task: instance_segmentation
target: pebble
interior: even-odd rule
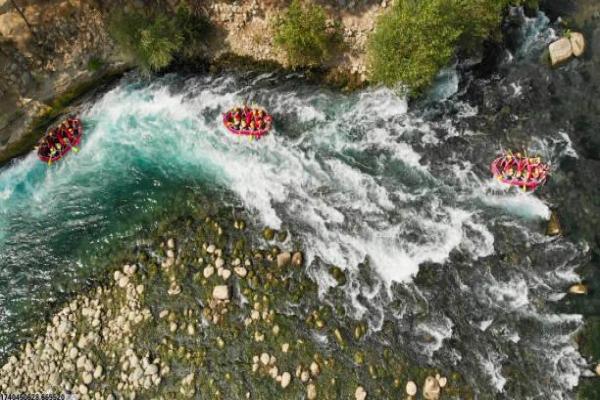
[[[289,350],[289,345],[290,347],[289,343],[284,343],[283,345],[282,343],[281,349],[283,353],[287,353]]]
[[[167,243],[167,247],[170,249],[174,249],[175,247],[175,242],[174,238],[169,238],[171,239],[168,239]]]
[[[157,375],[159,370],[157,366],[153,364],[150,364],[145,368],[144,373],[146,375]]]
[[[210,254],[214,253],[216,249],[216,246],[212,244],[207,247],[206,251]]]
[[[125,288],[127,285],[129,281],[128,277],[126,276],[121,276],[118,281],[118,286],[122,288]]]
[[[219,257],[219,258],[216,259],[215,263],[215,267],[218,269],[224,266],[225,263],[223,259]]]
[[[234,267],[234,272],[239,276],[243,278],[244,277],[247,275],[247,271],[246,268],[238,266],[239,267]]]
[[[308,382],[309,378],[310,380],[310,375],[308,371],[302,371],[300,375],[300,379],[303,383]]]
[[[82,376],[82,380],[85,385],[89,384],[92,382],[93,378],[92,374],[86,371],[87,372],[83,372]]]
[[[231,275],[231,270],[227,269],[222,269],[221,275],[224,280],[227,280]]]

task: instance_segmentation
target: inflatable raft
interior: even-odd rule
[[[541,162],[540,157],[528,157],[518,154],[513,154],[508,153],[498,157],[491,163],[491,171],[495,178],[503,183],[521,188],[525,190],[534,190],[546,183],[549,176],[549,166]]]
[[[246,119],[246,113],[249,112],[253,114],[259,111],[263,114],[259,117],[252,115],[248,117],[248,121],[252,121],[256,118],[260,119],[264,123],[262,127],[253,129],[245,128],[236,128],[236,126],[234,118],[235,108],[223,114],[223,124],[230,133],[237,135],[247,136],[259,139],[269,133],[272,123],[272,116],[260,109],[253,109],[245,108],[241,113],[240,119]]]
[[[81,121],[78,119],[65,120],[58,128],[52,128],[45,136],[38,147],[37,152],[38,157],[40,160],[49,164],[60,160],[70,151],[78,146],[81,141],[83,133],[83,127]],[[71,131],[67,132],[66,129],[69,129],[69,120],[71,123]]]

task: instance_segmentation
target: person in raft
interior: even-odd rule
[[[241,130],[260,131],[269,128],[272,120],[263,110],[258,108],[252,109],[245,105],[241,110],[238,106],[230,112],[226,125],[236,130]]]

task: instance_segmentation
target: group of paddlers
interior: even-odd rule
[[[272,121],[272,117],[266,113],[262,108],[252,108],[245,106],[241,107],[236,107],[227,113],[226,112],[224,121],[227,128],[237,131],[261,132],[270,130]]]
[[[517,186],[521,186],[529,188],[535,188],[540,184],[544,183],[547,178],[549,171],[549,165],[542,163],[541,157],[529,157],[518,152],[514,153],[508,152],[496,160],[493,165],[493,171],[498,179],[504,182]]]
[[[43,157],[49,157],[51,158],[58,154],[62,153],[65,149],[74,147],[79,139],[81,132],[81,124],[79,120],[74,118],[68,118],[57,127],[50,129],[44,137],[42,137],[38,143],[38,154]]]

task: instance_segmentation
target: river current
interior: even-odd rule
[[[168,75],[148,82],[132,75],[80,106],[85,133],[80,152],[48,168],[32,154],[0,169],[0,344],[5,352],[27,337],[29,327],[45,315],[47,304],[93,280],[95,268],[120,243],[131,241],[165,214],[188,207],[201,195],[215,203],[248,209],[257,223],[289,230],[305,249],[309,274],[319,283],[324,302],[329,302],[326,289],[335,283],[327,268],[333,264],[345,270],[349,280],[345,306],[354,316],[368,319],[371,330],[380,330],[387,319],[402,328],[397,347],[419,363],[461,371],[482,398],[570,398],[585,363],[572,340],[582,317],[555,313],[553,303],[561,298],[567,285],[579,279],[573,270],[585,259],[586,244],[543,235],[551,204],[541,196],[509,190],[490,178],[487,165],[504,146],[494,133],[470,129],[468,121],[479,113],[477,108],[457,98],[458,80],[455,69],[444,72],[426,102],[410,108],[406,100],[388,89],[369,89],[348,95],[310,84],[297,74]],[[271,110],[276,122],[272,134],[257,142],[225,134],[220,113],[246,98]],[[563,157],[576,157],[567,132],[557,131],[530,138],[529,147],[558,167]],[[513,58],[535,57],[553,35],[542,15],[526,21],[520,53],[506,55]],[[370,274],[365,277],[360,265],[365,263]],[[519,96],[517,86],[509,96]]]

